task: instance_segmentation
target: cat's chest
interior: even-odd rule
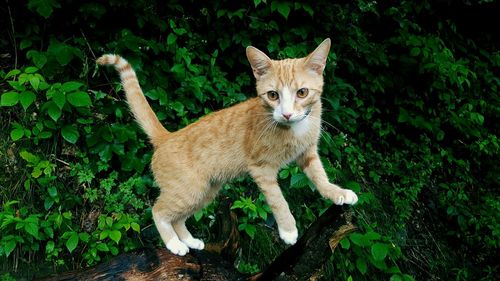
[[[264,156],[268,161],[281,166],[285,165],[294,160],[307,149],[317,143],[319,135],[319,130],[316,130],[313,123],[308,120],[303,120],[305,121],[293,125],[288,128],[281,131],[280,134],[276,135],[273,141],[267,142],[266,152]]]

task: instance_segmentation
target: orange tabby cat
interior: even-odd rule
[[[163,127],[150,107],[141,89],[134,71],[129,63],[118,55],[104,55],[96,61],[102,65],[114,65],[120,75],[128,103],[135,117],[149,137],[154,147],[152,170],[161,193],[152,210],[154,222],[167,248],[174,254],[185,255],[190,249],[204,249],[204,242],[191,236],[185,225],[186,219],[213,200],[224,183],[248,172],[264,194],[277,222],[280,236],[287,244],[295,244],[298,234],[295,221],[278,185],[277,176],[279,169],[295,160],[324,197],[331,199],[336,204],[355,204],[358,199],[354,192],[339,187],[329,182],[317,152],[322,110],[321,97],[323,86],[323,72],[330,47],[330,39],[326,39],[310,54],[304,58],[275,61],[254,47],[247,47],[246,53],[256,79],[257,97],[208,115],[173,134]]]

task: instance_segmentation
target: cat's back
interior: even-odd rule
[[[246,136],[252,115],[260,115],[259,103],[258,99],[253,98],[228,108],[217,111],[204,116],[195,122],[178,131],[172,133],[162,139],[155,148],[152,163],[153,169],[161,169],[166,166],[179,168],[188,167],[195,170],[199,175],[218,174],[225,178],[239,175],[245,168],[244,150],[243,146]]]

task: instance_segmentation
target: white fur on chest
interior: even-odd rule
[[[311,122],[309,117],[308,115],[305,119],[297,123],[292,124],[291,127],[291,128],[293,132],[296,137],[301,137],[305,135],[306,133],[310,131],[311,127]]]

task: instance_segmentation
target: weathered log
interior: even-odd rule
[[[248,278],[247,281],[274,280],[306,280],[315,275],[334,250],[342,238],[356,229],[352,222],[352,213],[349,208],[333,205],[322,214],[305,232],[296,244],[287,249],[271,263],[267,269],[260,273]]]
[[[222,258],[222,254],[235,247],[238,237],[235,227],[223,226],[225,230],[229,232],[227,241],[218,244],[207,245],[207,250],[201,251],[191,251],[188,255],[181,257],[172,254],[165,249],[144,249],[131,253],[120,255],[108,261],[89,269],[72,271],[44,279],[45,281],[90,280],[205,280],[246,280],[250,281],[265,280],[307,280],[318,272],[326,260],[342,238],[355,229],[351,221],[353,215],[349,209],[336,206],[332,206],[319,217],[306,231],[296,244],[290,247],[274,260],[263,272],[247,278],[236,270],[232,263]],[[229,224],[237,223],[234,215],[230,215]]]
[[[106,262],[89,269],[83,270],[77,270],[64,273],[57,276],[41,279],[45,281],[68,281],[72,280],[76,281],[93,280],[105,281],[120,280],[137,281],[156,280],[160,281],[179,280],[187,281],[194,280],[219,281],[228,281],[239,280],[244,277],[235,270],[233,266],[216,254],[205,251],[195,251],[183,257],[174,255],[164,248],[158,249],[145,249],[136,252],[120,255]]]

